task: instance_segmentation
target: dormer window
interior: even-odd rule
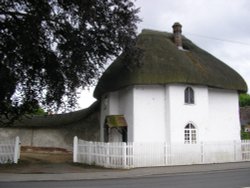
[[[187,87],[185,90],[185,97],[184,95],[185,99],[185,104],[194,104],[194,91],[191,87]]]

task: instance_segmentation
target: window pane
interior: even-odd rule
[[[194,92],[192,88],[191,87],[187,87],[184,92],[185,98],[185,103],[190,104],[194,104]]]
[[[190,136],[189,138],[189,135],[185,135],[185,139],[186,141],[189,140]]]
[[[192,88],[190,88],[190,103],[193,104],[194,102],[194,92]]]
[[[189,123],[185,126],[184,133],[184,143],[196,143],[197,138],[196,134],[196,130],[195,126],[191,123]]]

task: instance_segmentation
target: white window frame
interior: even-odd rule
[[[187,144],[196,144],[197,142],[197,131],[196,127],[192,124],[194,123],[189,123],[185,126],[184,131],[184,143]]]

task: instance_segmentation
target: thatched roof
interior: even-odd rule
[[[30,117],[24,117],[20,119],[22,120],[15,121],[13,125],[10,126],[14,128],[18,127],[35,128],[47,127],[46,128],[58,127],[63,127],[85,119],[94,112],[99,110],[99,103],[98,101],[93,103],[90,107],[81,110],[68,113],[61,114],[43,115],[34,115]],[[0,127],[3,126],[0,123]]]
[[[240,92],[247,92],[247,85],[241,76],[235,71],[227,65],[210,54],[196,46],[191,41],[184,37],[183,38],[183,46],[185,50],[179,50],[173,42],[173,35],[169,33],[149,30],[143,30],[141,34],[139,34],[136,45],[139,48],[143,50],[143,56],[141,60],[141,66],[136,66],[131,70],[127,68],[126,61],[127,61],[123,54],[114,61],[104,73],[100,79],[94,92],[94,96],[99,99],[105,93],[118,90],[125,87],[132,85],[165,84],[175,83],[186,84],[205,85],[211,87],[234,90],[238,90]]]

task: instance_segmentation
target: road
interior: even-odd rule
[[[54,181],[32,182],[16,182],[0,183],[0,188],[246,188],[250,188],[250,169],[236,169],[234,170],[220,171],[193,173],[178,174],[158,175],[134,178],[116,179],[94,180],[65,181]]]

